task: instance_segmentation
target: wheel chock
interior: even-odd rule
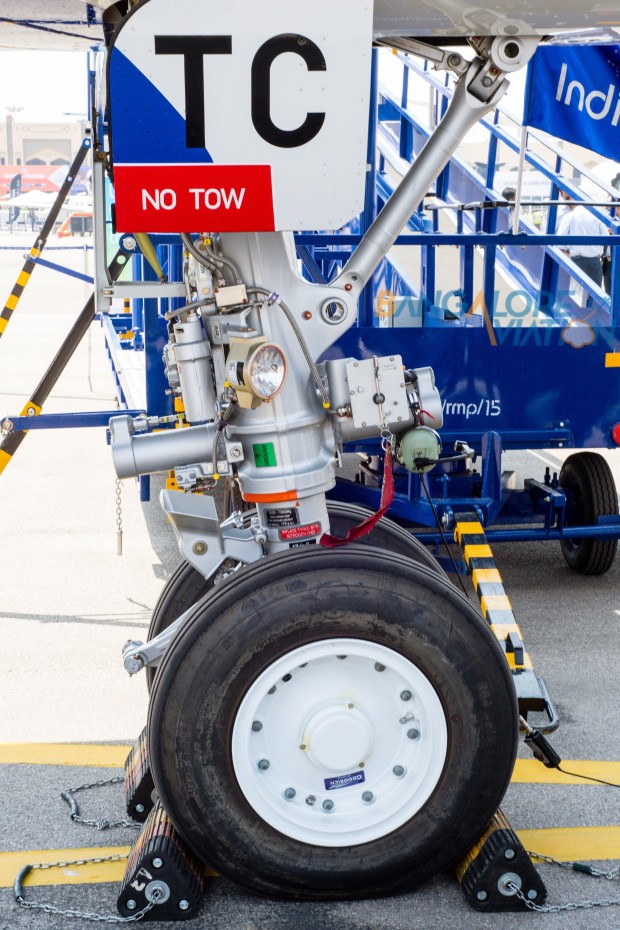
[[[145,727],[128,754],[124,768],[124,781],[127,813],[133,819],[141,823],[145,822],[154,805],[154,794],[155,790],[148,755],[147,732]]]
[[[456,867],[456,875],[467,901],[475,910],[486,912],[517,911],[526,910],[525,904],[517,896],[512,885],[516,886],[529,901],[543,905],[547,894],[546,887],[523,846],[502,812],[498,810],[487,829]]]
[[[189,849],[179,835],[158,800],[150,814],[129,856],[117,904],[119,912],[125,919],[137,913],[150,902],[156,901],[155,905],[143,919],[148,920],[179,920],[194,917],[199,909],[205,885],[205,866]]]

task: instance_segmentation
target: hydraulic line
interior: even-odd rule
[[[214,480],[219,480],[219,475],[217,471],[217,459],[218,447],[220,438],[223,433],[226,426],[231,417],[236,403],[231,402],[220,418],[213,440],[212,450],[213,476]]]
[[[198,262],[212,272],[216,272],[222,281],[225,283],[220,266],[228,269],[233,277],[234,284],[241,284],[242,280],[238,270],[232,261],[216,255],[206,242],[202,239],[203,251],[199,250],[192,241],[190,235],[186,233],[181,233],[181,239],[186,248]]]

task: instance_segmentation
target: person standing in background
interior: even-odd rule
[[[604,223],[596,218],[586,207],[574,201],[569,195],[562,191],[560,196],[567,202],[568,210],[562,217],[557,228],[557,236],[598,236],[607,235],[608,230]],[[603,245],[581,245],[570,245],[564,249],[574,263],[601,288],[603,279],[603,271],[601,263],[604,249]]]

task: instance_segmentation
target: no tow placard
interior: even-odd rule
[[[109,56],[108,80],[117,228],[122,231],[246,231],[339,228],[363,208],[372,31],[372,3],[353,0],[291,4],[289,0],[273,0],[259,9],[249,0],[228,0],[224,5],[207,0],[148,0],[133,11],[117,34]]]

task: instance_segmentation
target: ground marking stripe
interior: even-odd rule
[[[620,826],[608,826],[555,828],[516,830],[519,839],[527,850],[554,857],[562,861],[590,861],[613,860],[620,858]],[[131,851],[129,846],[43,850],[30,850],[0,853],[0,887],[12,887],[16,876],[25,864],[42,862],[67,861],[95,856],[124,855]],[[28,875],[25,885],[26,890],[30,886],[120,882],[125,874],[125,859],[114,862],[92,863],[86,865],[33,871]],[[211,876],[215,874],[207,868],[206,873]]]
[[[517,759],[512,777],[512,783],[566,784],[596,785],[596,783],[585,781],[581,778],[572,776],[558,770],[547,768],[541,763],[534,759]],[[614,784],[620,785],[620,762],[616,761],[582,760],[563,759],[561,765],[568,771],[583,775],[608,781]]]
[[[131,846],[120,846],[116,847],[101,847],[45,850],[30,850],[0,853],[0,887],[12,887],[17,874],[27,864],[74,860],[99,856],[126,855],[130,852]],[[124,875],[126,862],[124,859],[116,862],[92,863],[86,865],[31,871],[26,880],[25,887],[26,895],[28,886],[41,885],[55,885],[112,882],[120,882]]]
[[[583,827],[515,830],[526,850],[548,855],[561,861],[582,861],[615,860],[620,858],[620,826],[599,826],[595,827]]]
[[[57,743],[53,744],[23,743],[0,743],[0,764],[47,765],[122,768],[132,746],[126,745]],[[569,784],[595,784],[554,769],[547,768],[535,759],[517,759],[512,778],[512,783]],[[588,760],[568,760],[562,762],[563,768],[583,775],[601,779],[620,785],[620,761]]]
[[[130,745],[74,744],[19,743],[0,744],[0,764],[60,765],[65,766],[108,767],[122,767],[131,748]]]
[[[0,853],[0,888],[13,887],[16,876],[26,864],[48,863],[117,855],[126,857],[132,847],[127,846],[101,847],[43,850],[28,850]],[[26,895],[29,886],[83,884],[113,882],[121,882],[124,876],[126,865],[126,858],[112,862],[92,863],[76,866],[57,867],[43,870],[35,869],[28,874],[24,884],[24,890]],[[212,878],[218,875],[209,867],[205,865],[205,875]]]

